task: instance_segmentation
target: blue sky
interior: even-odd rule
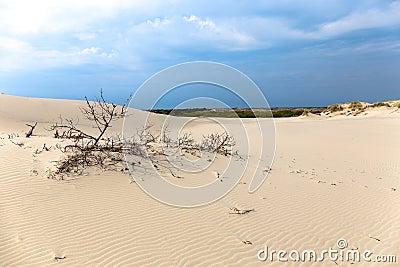
[[[312,0],[250,1],[196,1],[166,0],[144,1],[140,0],[98,1],[71,0],[49,1],[37,0],[33,1],[0,0],[0,92],[16,95],[43,97],[81,99],[85,96],[95,96],[100,88],[104,89],[106,96],[113,101],[121,101],[153,74],[172,65],[194,60],[222,62],[238,69],[254,80],[264,93],[271,106],[320,106],[354,100],[361,100],[370,102],[400,98],[400,1],[370,0],[344,0],[322,1]],[[191,96],[189,92],[177,94],[163,102],[166,108],[177,103],[180,95]],[[232,106],[241,104],[227,95],[226,100]],[[188,87],[199,95],[202,87]],[[224,99],[223,91],[212,94]],[[204,89],[205,97],[210,90]]]

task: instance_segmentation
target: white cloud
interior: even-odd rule
[[[150,25],[155,28],[157,28],[161,26],[170,24],[172,22],[168,19],[164,18],[163,19],[159,18],[155,18],[154,20],[150,20],[150,19],[146,21],[146,24]]]
[[[0,15],[1,19],[0,32],[11,34],[15,34],[48,33],[56,33],[72,31],[79,29],[81,30],[93,25],[102,20],[117,17],[119,13],[130,9],[134,14],[141,14],[159,9],[162,5],[169,5],[168,1],[155,0],[151,1],[129,0],[120,0],[116,1],[104,0],[89,1],[85,0],[58,0],[54,1],[44,0],[3,0],[1,6]]]
[[[300,40],[304,41],[327,40],[338,35],[361,29],[375,28],[400,25],[400,1],[378,4],[371,0],[365,5],[360,2],[336,1],[328,3],[315,0],[295,2],[287,0],[259,2],[250,6],[246,3],[222,1],[217,3],[209,1],[204,4],[174,0],[163,1],[123,0],[110,1],[60,0],[49,1],[43,0],[0,0],[0,46],[1,68],[23,68],[35,66],[48,67],[76,64],[114,62],[124,67],[128,65],[139,64],[148,60],[157,60],[186,55],[190,55],[191,51],[213,52],[263,49]],[[285,13],[283,9],[293,11],[293,4],[297,7],[304,5],[308,15],[320,19],[315,21],[306,19],[302,21]],[[321,15],[316,13],[330,8],[335,10],[335,15]],[[232,10],[214,11],[211,7],[219,8],[232,4]],[[332,20],[324,23],[321,19],[327,20],[327,16]]]
[[[101,52],[104,50],[98,47],[88,47],[90,48],[85,48],[77,52],[74,52],[69,55],[73,56],[78,55],[89,56],[93,57],[93,56],[111,59],[117,56],[118,56],[118,52],[117,52],[114,50],[108,53],[104,52]]]
[[[86,48],[78,52],[78,54],[86,55],[90,55],[97,54],[101,49],[97,47],[89,47],[91,48]]]
[[[201,28],[206,28],[206,27],[214,29],[216,28],[215,22],[208,18],[204,19],[201,19],[194,15],[192,15],[188,17],[186,16],[184,16],[183,19],[188,22],[194,23],[200,27]]]
[[[386,27],[392,26],[400,24],[400,1],[396,1],[391,3],[387,9],[379,9],[375,8],[357,12],[352,13],[349,15],[335,21],[327,23],[321,25],[318,32],[313,33],[312,36],[319,38],[329,38],[329,37],[357,30],[377,28]]]
[[[127,43],[134,46],[134,48],[142,51],[150,48],[154,48],[154,45],[161,45],[166,48],[190,47],[195,48],[225,50],[241,50],[250,48],[258,45],[256,38],[249,33],[244,29],[231,25],[231,21],[222,19],[214,20],[208,18],[204,18],[194,15],[188,16],[176,16],[168,18],[158,18],[141,23],[134,26],[126,33]]]
[[[400,41],[386,40],[373,40],[369,41],[366,41],[362,43],[356,44],[349,46],[345,44],[341,43],[334,44],[329,46],[325,45],[315,46],[310,48],[309,51],[311,50],[321,55],[335,56],[342,55],[366,54],[384,52],[400,53]]]
[[[227,50],[251,50],[270,47],[273,44],[277,44],[284,41],[294,39],[302,39],[307,38],[307,34],[301,31],[291,27],[289,22],[281,18],[272,18],[256,16],[247,17],[223,18],[215,19],[203,18],[193,15],[183,17],[184,22],[192,24],[196,28],[190,28],[188,34],[189,38],[194,38],[193,43],[195,43],[199,40],[208,41],[208,44],[216,48]]]
[[[62,66],[75,66],[87,63],[106,64],[113,63],[114,58],[118,57],[119,53],[117,51],[113,50],[109,52],[104,52],[100,47],[90,47],[81,49],[73,48],[63,51],[56,49],[38,49],[18,40],[0,38],[0,56],[2,59],[0,62],[0,70],[5,71],[11,71],[21,69],[29,69],[33,68],[36,70]]]
[[[81,33],[76,33],[74,36],[79,40],[84,41],[91,40],[95,39],[97,35],[95,34],[97,33],[89,32],[79,32]]]
[[[3,50],[9,52],[15,52],[31,50],[31,47],[28,43],[18,39],[9,37],[1,37],[0,35],[0,51]]]

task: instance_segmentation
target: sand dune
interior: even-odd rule
[[[398,108],[381,107],[368,110],[366,115],[351,116],[340,114],[314,117],[314,116],[275,120],[277,149],[271,172],[264,184],[253,194],[247,193],[251,176],[247,173],[241,182],[223,199],[206,206],[195,208],[177,208],[163,204],[150,197],[131,181],[126,171],[114,172],[91,169],[88,174],[63,181],[47,179],[46,172],[63,154],[54,146],[63,141],[53,138],[46,128],[62,114],[79,118],[79,107],[85,103],[78,101],[37,99],[0,95],[0,266],[350,266],[347,262],[333,262],[327,259],[323,262],[259,262],[257,252],[267,246],[274,250],[311,249],[318,251],[335,247],[338,239],[345,238],[350,248],[373,251],[374,255],[397,255],[397,263],[356,263],[352,266],[396,266],[400,260],[400,159],[398,155],[400,148],[400,112]],[[36,136],[24,138],[25,124],[39,121]],[[204,118],[190,126],[194,132],[214,126]],[[231,214],[234,208],[255,210],[247,214]],[[152,115],[153,124],[160,123],[166,118],[160,115]],[[254,127],[254,121],[250,119],[244,122],[247,129]],[[111,130],[120,133],[122,124],[116,123]],[[91,129],[90,124],[81,119],[82,126]],[[39,153],[45,144],[50,149]]]

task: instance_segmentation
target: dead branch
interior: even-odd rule
[[[61,138],[72,139],[76,141],[85,138],[89,140],[94,140],[97,138],[87,133],[86,133],[82,130],[80,130],[77,126],[79,122],[79,119],[65,119],[65,123],[64,124],[64,120],[60,115],[60,124],[56,123],[50,126],[50,131],[55,131],[55,132],[54,136],[57,138]],[[59,131],[59,130],[63,132],[60,136]]]
[[[129,96],[129,97],[121,107],[113,103],[109,103],[104,99],[102,88],[100,91],[100,97],[95,99],[97,100],[91,103],[85,95],[86,105],[88,106],[80,108],[82,113],[86,119],[95,123],[97,128],[99,132],[98,136],[94,138],[94,143],[92,144],[96,147],[108,128],[112,127],[111,124],[112,122],[122,118],[126,115],[128,109],[128,105],[132,95]]]
[[[100,145],[100,141],[103,140],[103,137],[107,130],[111,127],[112,122],[123,118],[126,114],[128,110],[128,106],[131,96],[128,98],[122,106],[112,103],[108,103],[103,96],[103,91],[100,89],[100,96],[94,101],[89,101],[87,97],[85,97],[86,103],[86,107],[81,107],[80,109],[85,119],[94,122],[95,126],[98,130],[98,135],[93,135],[89,134],[78,127],[79,119],[64,119],[60,116],[60,124],[56,123],[51,126],[49,130],[51,131],[55,131],[54,136],[56,138],[66,138],[75,140],[75,146],[83,148],[87,147],[91,147],[95,148]]]
[[[33,132],[36,126],[37,126],[37,122],[36,121],[34,125],[26,124],[29,128],[30,126],[30,130],[26,133],[26,137],[28,138],[33,135]]]

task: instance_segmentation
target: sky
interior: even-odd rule
[[[93,1],[77,0],[46,1],[42,0],[0,0],[0,92],[13,95],[54,98],[79,99],[96,96],[101,87],[109,101],[120,102],[155,73],[173,65],[191,61],[214,61],[229,65],[244,73],[256,83],[272,107],[283,106],[320,106],[356,100],[374,102],[400,98],[400,1],[378,0],[287,0],[273,1],[215,0],[211,1],[157,0],[150,1],[138,0]],[[217,96],[231,106],[241,106],[241,101],[226,94],[226,89],[199,85],[180,88],[182,93],[175,93],[163,100],[161,108],[169,108],[194,96]]]

